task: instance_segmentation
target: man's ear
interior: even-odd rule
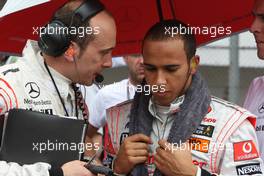
[[[195,74],[198,68],[200,61],[200,57],[197,55],[196,55],[191,59],[190,63],[191,61],[190,65],[191,64],[190,66],[191,74]]]
[[[79,51],[80,50],[79,47],[76,42],[71,42],[71,43],[68,49],[65,51],[64,56],[65,57],[67,61],[72,62],[73,62],[76,57],[78,57]]]

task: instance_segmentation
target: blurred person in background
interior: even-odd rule
[[[100,82],[96,82],[96,81],[90,86],[82,86],[80,87],[84,98],[89,110],[93,107],[92,106],[95,102],[95,98],[98,92],[102,87],[103,89],[104,84]],[[103,133],[103,127],[101,127],[92,135],[92,139],[89,138],[86,140],[93,141],[93,144],[98,144],[98,146],[102,147]],[[113,57],[112,60],[112,67],[113,69],[117,69],[120,67],[124,67],[128,65],[125,62],[123,57]],[[96,151],[86,151],[84,158],[84,159],[89,160],[90,160],[92,155],[95,154]],[[98,157],[99,159],[102,153],[99,152],[103,150],[100,150],[100,151],[96,153]],[[128,57],[127,55],[126,57]],[[103,80],[102,81],[103,83]]]
[[[264,159],[264,76],[260,76],[258,77],[257,77],[252,81],[250,85],[245,99],[244,106],[247,109],[257,116],[256,127],[256,131],[259,143],[260,151],[261,158]],[[252,12],[254,19],[253,23],[251,24],[250,31],[254,36],[256,42],[257,48],[257,54],[259,58],[259,59],[264,60],[264,1],[262,0],[255,0]]]
[[[20,58],[15,56],[10,56],[2,54],[0,54],[0,66],[2,66],[8,64],[14,63]]]
[[[128,68],[128,78],[103,87],[99,90],[94,99],[89,110],[90,110],[89,124],[88,129],[88,136],[91,140],[95,136],[98,129],[105,126],[104,135],[105,136],[104,143],[108,141],[107,137],[108,137],[107,130],[108,132],[107,126],[106,111],[107,109],[125,101],[133,99],[137,87],[135,86],[140,85],[144,77],[143,60],[142,55],[138,54],[133,55],[126,55],[123,59],[126,64]],[[89,154],[91,157],[94,153],[94,151]],[[108,144],[104,144],[104,146],[106,145]]]

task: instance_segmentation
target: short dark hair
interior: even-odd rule
[[[172,36],[172,33],[170,33],[166,30],[171,29],[177,29],[184,28],[188,29],[189,27],[184,23],[178,20],[174,19],[169,19],[171,20],[164,20],[157,23],[152,26],[145,35],[142,46],[143,46],[145,41],[147,40],[158,41],[163,41],[170,40],[179,39],[183,40],[184,44],[184,49],[188,60],[189,60],[195,55],[196,51],[196,40],[194,34],[192,34],[192,32],[187,31],[189,32],[179,33],[179,32],[175,35]]]
[[[53,20],[58,20],[62,22],[68,27],[73,27],[77,29],[77,28],[81,27],[86,28],[90,27],[90,18],[86,19],[87,20],[82,21],[80,16],[78,15],[74,15],[74,11],[82,4],[86,1],[84,0],[69,0],[64,6],[58,10],[56,12],[53,18]],[[88,34],[85,32],[84,31],[84,36],[81,37],[78,33],[74,34],[70,34],[70,39],[78,44],[81,49],[84,49],[89,43],[91,41],[95,38],[95,36],[92,32],[92,34]],[[79,1],[80,5],[76,7],[72,7],[74,6],[74,3],[78,3]]]

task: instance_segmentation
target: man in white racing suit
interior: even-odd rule
[[[263,114],[264,110],[264,90],[263,92],[264,86],[264,77],[263,75],[258,77],[257,77],[252,80],[247,93],[244,104],[244,108],[248,109],[249,111],[253,113],[257,116],[256,129],[257,137],[259,142],[260,152],[261,158],[264,159],[264,118]],[[252,11],[254,16],[254,20],[251,25],[250,30],[250,31],[254,36],[256,42],[257,52],[258,57],[260,60],[264,60],[264,49],[263,45],[264,39],[264,22],[263,18],[264,14],[264,1],[262,0],[255,0],[254,3],[253,9]]]
[[[147,33],[143,41],[142,49],[144,66],[145,80],[141,86],[151,86],[152,94],[148,95],[144,92],[137,92],[134,98],[133,102],[126,102],[111,108],[107,110],[107,118],[110,140],[105,146],[109,156],[114,158],[112,165],[113,169],[116,174],[125,175],[130,174],[136,176],[147,175],[151,176],[194,175],[192,176],[223,175],[229,176],[240,175],[263,175],[263,162],[259,156],[258,145],[254,128],[255,124],[255,116],[246,110],[229,102],[213,97],[210,95],[206,84],[197,70],[199,62],[199,56],[195,56],[196,46],[195,39],[193,34],[185,33],[173,33],[165,32],[169,29],[179,29],[188,25],[176,20],[165,20],[154,25]]]
[[[56,19],[56,24],[74,27],[89,27],[98,30],[92,34],[86,34],[82,36],[70,34],[66,36],[41,36],[39,43],[31,41],[28,42],[23,52],[23,57],[17,63],[4,66],[0,68],[0,116],[14,108],[20,108],[38,111],[45,113],[63,116],[74,116],[81,119],[88,116],[85,108],[76,102],[77,98],[73,89],[76,83],[87,85],[91,85],[98,74],[105,68],[111,67],[111,54],[112,50],[115,46],[116,34],[115,22],[111,15],[102,8],[102,4],[96,0],[87,1],[83,0],[68,1],[62,8],[57,11],[55,15]],[[65,164],[60,168],[54,168],[48,163],[35,163],[21,166],[15,162],[9,163],[5,161],[0,161],[0,176],[60,176],[90,176],[93,174],[84,167],[85,162],[77,161],[71,161]],[[87,11],[87,8],[96,4],[94,11]],[[70,39],[68,43],[57,38]],[[63,41],[65,44],[64,48],[55,49],[59,46],[64,45]]]
[[[222,175],[247,175],[255,173],[258,175],[262,175],[263,169],[260,163],[262,163],[257,152],[257,142],[254,130],[254,116],[242,108],[220,99],[214,97],[211,101],[208,113],[202,120],[199,126],[191,136],[189,140],[195,147],[192,148],[192,160],[193,164],[212,173],[218,173]],[[107,156],[106,160],[111,160],[116,157],[121,144],[122,144],[129,133],[129,120],[128,115],[131,109],[132,101],[128,101],[120,104],[107,110],[107,119],[109,132],[106,134],[110,136],[110,140],[105,145]],[[173,115],[182,103],[184,101],[179,101],[179,102],[171,104],[172,109],[167,112],[169,115],[167,123],[167,128],[161,127],[164,131],[164,139],[169,134],[173,121]],[[154,169],[154,158],[153,154],[149,154],[146,164],[148,168],[149,175],[153,175]],[[158,132],[157,127],[153,124],[153,129],[152,140],[158,140]],[[157,113],[151,106],[149,108],[150,113],[157,119],[160,117],[153,115]],[[157,144],[151,147],[153,151],[157,146]],[[253,150],[247,154],[242,151]],[[242,153],[238,154],[240,150]]]

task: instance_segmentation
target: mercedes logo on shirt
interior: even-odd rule
[[[264,111],[264,103],[263,103],[259,106],[258,111],[259,113],[263,113]]]
[[[28,93],[31,98],[35,98],[39,97],[40,93],[40,89],[38,85],[34,82],[28,82],[25,86],[26,89]]]

